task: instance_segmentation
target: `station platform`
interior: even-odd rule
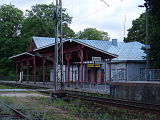
[[[107,84],[85,84],[75,83],[73,84],[67,85],[67,83],[64,87],[64,90],[75,91],[79,91],[80,93],[80,91],[84,92],[95,93],[106,94],[110,94],[109,86],[107,82]],[[0,84],[5,84],[20,85],[29,86],[26,88],[29,88],[30,90],[29,85],[32,89],[32,87],[37,87],[41,89],[53,89],[53,91],[55,87],[53,82],[48,82],[44,84],[42,83],[44,82],[36,82],[36,84],[33,82],[29,82],[29,83],[26,81],[21,82],[19,81],[15,82],[17,81],[2,81],[1,79]],[[57,88],[59,88],[58,85]]]
[[[29,83],[26,81],[21,82],[19,81],[15,82],[17,81],[8,81],[0,80],[0,83],[5,84],[11,84],[20,85],[24,85],[29,86],[42,88],[49,89],[53,89],[54,88],[53,83],[54,82],[48,82],[44,84],[42,83],[44,82],[39,82],[33,83],[35,82],[29,82]]]
[[[151,85],[160,85],[160,81],[118,81],[114,82],[108,82],[109,85],[148,85],[146,86]]]

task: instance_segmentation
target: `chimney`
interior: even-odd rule
[[[112,39],[112,45],[117,46],[117,39]]]

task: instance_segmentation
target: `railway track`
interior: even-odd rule
[[[18,110],[6,104],[2,101],[0,101],[0,120],[21,120],[25,119],[26,120],[30,120],[28,119],[27,119],[25,115]]]
[[[136,110],[145,112],[150,113],[156,114],[160,114],[160,105],[148,104],[143,103],[135,101],[124,100],[120,99],[108,98],[98,97],[89,95],[85,95],[72,92],[66,92],[67,96],[72,98],[76,98],[88,101],[90,101],[100,104],[104,105],[108,105],[117,107],[124,108],[130,110]]]

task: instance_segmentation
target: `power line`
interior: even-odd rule
[[[73,22],[71,23],[75,23],[80,21],[84,19],[97,13],[104,9],[106,9],[106,7],[102,8],[91,13],[85,16],[80,18]]]
[[[102,8],[91,13],[85,16],[80,18],[73,22],[71,23],[75,23],[80,21],[84,19],[97,13],[104,9],[106,9],[106,7]],[[109,8],[109,4],[103,0],[99,0],[101,1],[107,5]],[[123,0],[120,1],[122,2]]]
[[[107,5],[109,8],[109,4],[103,0],[100,0]]]

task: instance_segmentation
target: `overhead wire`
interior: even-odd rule
[[[71,23],[75,23],[80,21],[84,19],[97,13],[104,9],[106,9],[106,7],[104,7],[91,13],[85,16],[78,19]]]
[[[109,8],[109,4],[103,0],[100,0],[107,5]]]
[[[80,18],[73,22],[71,23],[75,23],[80,21],[84,19],[97,13],[104,9],[106,9],[106,7],[99,9],[85,16]],[[99,0],[101,1],[107,5],[109,8],[109,4],[103,0]]]

